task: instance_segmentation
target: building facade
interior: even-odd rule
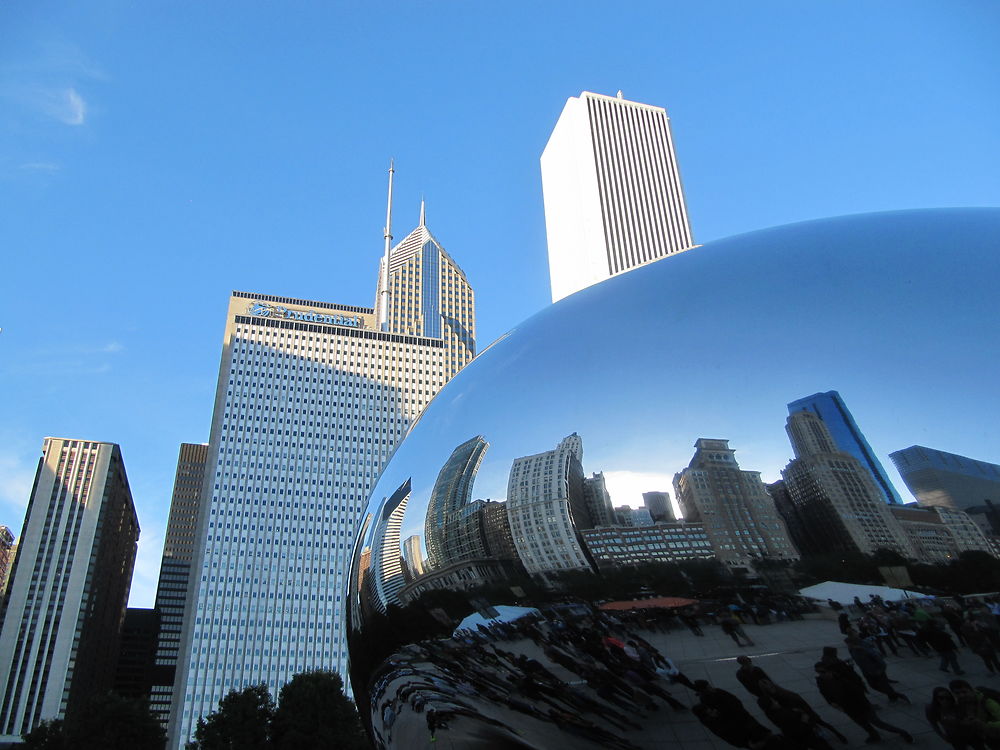
[[[649,509],[645,507],[636,508],[626,505],[622,505],[615,508],[615,514],[617,525],[627,527],[639,527],[652,525],[654,522]]]
[[[702,524],[712,547],[719,560],[732,569],[752,570],[752,563],[763,559],[794,560],[799,557],[785,525],[763,483],[758,472],[742,470],[735,458],[735,451],[729,447],[728,440],[699,438],[695,444],[696,451],[688,467],[674,476],[674,488],[685,522]]]
[[[994,464],[939,450],[916,445],[890,454],[891,459],[908,487],[920,505],[928,505],[967,509],[990,504],[1000,506],[1000,465]]]
[[[807,529],[815,553],[854,551],[870,554],[879,549],[893,550],[907,558],[917,558],[917,551],[896,520],[871,474],[856,457],[840,448],[825,421],[815,411],[792,411],[786,426],[795,457],[782,472],[785,485],[802,525]]]
[[[644,505],[649,512],[654,522],[673,522],[676,520],[672,506],[669,493],[664,491],[651,491],[642,493]]]
[[[15,742],[43,720],[61,719],[83,709],[88,698],[112,689],[139,533],[139,526],[119,445],[110,443],[45,437],[19,543],[19,551],[11,577],[0,641],[0,742]]]
[[[541,157],[541,165],[552,302],[619,273],[687,249],[693,244],[668,116],[663,108],[585,91],[567,101]]]
[[[834,390],[799,399],[788,404],[789,415],[802,411],[812,412],[822,420],[838,449],[853,456],[871,476],[883,501],[889,504],[902,504],[902,501],[884,469],[839,393]]]
[[[150,709],[158,718],[165,730],[169,728],[175,678],[181,644],[187,594],[191,580],[191,569],[197,550],[196,538],[208,451],[208,444],[182,443],[179,450],[155,600],[159,627],[152,683],[149,698]]]
[[[170,747],[181,748],[196,724],[231,689],[264,682],[274,695],[296,672],[322,668],[344,672],[346,659],[341,608],[355,532],[369,491],[402,436],[434,395],[475,355],[474,293],[462,271],[427,229],[422,211],[420,225],[393,248],[387,220],[386,246],[376,291],[377,309],[234,291],[229,304],[197,537],[198,551],[173,705],[182,707],[171,724]],[[369,554],[369,572],[388,575],[399,567],[400,580],[379,577],[381,587],[402,585],[398,540],[394,562],[375,550]],[[371,523],[393,523],[399,504]]]
[[[593,526],[588,514],[583,489],[584,474],[582,466],[583,446],[581,437],[574,433],[562,440],[554,450],[514,459],[509,475],[506,506],[514,543],[521,562],[529,574],[540,576],[572,570],[593,570],[577,532]]]
[[[129,608],[125,610],[113,689],[118,695],[131,700],[143,701],[151,706],[151,693],[154,683],[165,681],[162,674],[164,669],[156,665],[160,627],[160,613],[157,609]]]
[[[695,558],[709,559],[714,558],[715,554],[703,524],[676,522],[672,523],[658,523],[634,528],[600,527],[582,531],[582,537],[598,567],[602,569],[656,562],[677,562]]]

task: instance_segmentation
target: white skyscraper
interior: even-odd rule
[[[11,578],[0,638],[0,745],[14,743],[44,720],[64,719],[86,710],[88,699],[111,690],[140,529],[119,446],[113,443],[48,437],[44,439],[43,454],[38,465]]]
[[[200,717],[210,713],[231,689],[264,682],[274,694],[297,672],[320,668],[344,671],[347,653],[342,638],[341,605],[356,527],[369,492],[398,442],[429,401],[475,354],[474,297],[465,275],[426,228],[422,209],[419,226],[390,251],[390,228],[377,289],[377,309],[234,291],[230,300],[197,535],[201,547],[194,564],[175,690],[170,748],[183,747]],[[398,550],[371,560],[384,575],[379,584],[392,593],[404,584]],[[397,549],[399,504],[378,521],[394,525]]]
[[[616,274],[692,247],[693,242],[666,109],[613,97],[586,92],[568,100],[541,157],[541,165],[552,298],[553,302]]]

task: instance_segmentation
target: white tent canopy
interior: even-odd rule
[[[831,599],[846,605],[852,603],[856,596],[864,603],[868,603],[872,594],[880,597],[886,601],[897,601],[907,599],[918,599],[935,598],[927,594],[884,586],[857,584],[832,581],[828,581],[801,589],[799,593],[806,598],[824,601]]]
[[[523,617],[534,614],[540,614],[539,610],[532,608],[498,605],[493,608],[498,612],[497,617],[493,618],[487,618],[483,616],[478,612],[473,613],[464,618],[455,630],[456,633],[462,630],[476,630],[479,624],[487,625],[498,622],[512,622]]]

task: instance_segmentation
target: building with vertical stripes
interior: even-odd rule
[[[586,92],[568,100],[541,156],[541,166],[551,288],[553,302],[616,274],[687,249],[693,245],[686,206],[668,116],[664,108],[613,97]]]
[[[0,638],[0,742],[15,742],[43,720],[62,719],[84,708],[88,697],[112,690],[139,534],[139,526],[119,446],[113,443],[45,437],[12,572]]]
[[[180,748],[189,739],[199,717],[207,715],[230,690],[263,683],[275,694],[295,673],[316,669],[345,670],[347,655],[343,638],[342,605],[354,539],[369,492],[399,441],[434,395],[475,355],[474,293],[463,272],[428,230],[422,207],[418,226],[401,242],[392,247],[389,215],[386,224],[386,246],[376,290],[375,308],[237,291],[229,302],[196,540],[196,552],[175,690],[169,747]],[[368,566],[389,595],[404,584],[398,549],[393,557],[372,551]],[[392,509],[376,522],[394,523]]]
[[[166,730],[169,726],[170,711],[185,611],[185,601],[191,577],[191,567],[197,551],[196,536],[208,450],[208,444],[181,443],[179,451],[154,607],[159,612],[159,625],[152,685],[149,698],[150,708]]]

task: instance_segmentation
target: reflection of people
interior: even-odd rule
[[[914,742],[912,736],[904,730],[881,720],[859,686],[860,678],[851,669],[852,680],[847,672],[823,661],[815,663],[816,683],[821,693],[830,705],[846,714],[853,722],[866,731],[868,736],[866,742],[872,743],[881,741],[881,736],[875,727],[898,734],[908,743]]]
[[[769,678],[766,672],[760,667],[753,665],[749,657],[740,655],[736,661],[740,665],[736,673],[737,680],[755,697],[760,697],[761,693],[759,683],[763,680],[768,680]]]
[[[732,638],[737,645],[741,647],[746,646],[753,646],[754,642],[748,637],[735,617],[730,615],[723,617],[720,621],[720,625],[724,633]],[[744,639],[746,643],[741,643],[740,638]]]
[[[985,750],[985,745],[975,728],[964,721],[960,707],[953,693],[947,687],[937,687],[933,690],[931,703],[925,707],[925,716],[937,735],[942,739],[951,744],[954,750]]]
[[[745,708],[739,698],[724,690],[712,687],[706,680],[698,680],[693,682],[700,701],[691,709],[706,729],[735,747],[750,748],[766,740],[771,732],[757,721]]]

